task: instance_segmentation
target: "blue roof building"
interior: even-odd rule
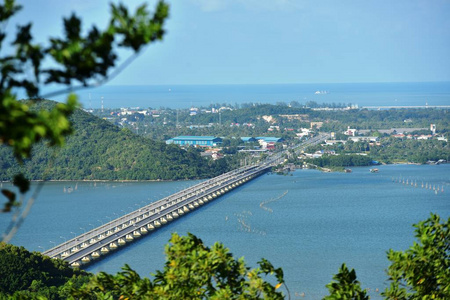
[[[222,143],[222,139],[218,137],[210,136],[179,136],[173,138],[166,141],[166,144],[176,144],[182,146],[191,146],[212,147],[217,146],[217,145]]]

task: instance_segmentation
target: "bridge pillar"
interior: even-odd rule
[[[87,256],[86,256],[82,258],[81,261],[83,264],[86,264],[90,262],[90,258]]]

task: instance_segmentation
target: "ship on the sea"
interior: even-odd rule
[[[315,93],[315,95],[322,95],[330,93],[327,91],[322,90],[321,92],[321,90],[317,90]]]

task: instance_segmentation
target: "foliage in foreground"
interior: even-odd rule
[[[370,299],[367,294],[365,290],[362,289],[358,280],[356,280],[356,273],[354,269],[350,271],[344,263],[339,270],[338,274],[333,276],[333,281],[326,285],[331,295],[325,296],[324,300],[353,299],[364,300]]]
[[[277,290],[284,282],[283,273],[280,268],[276,269],[265,259],[259,262],[259,269],[249,269],[242,258],[237,260],[233,258],[232,254],[221,243],[216,243],[210,248],[206,247],[200,239],[191,234],[185,237],[173,234],[169,244],[166,248],[167,259],[163,271],[157,271],[153,280],[142,278],[126,264],[122,272],[112,275],[102,272],[91,279],[89,283],[81,289],[73,291],[73,296],[77,298],[96,299],[116,298],[141,299],[256,299],[262,297],[266,299],[283,299],[283,294]],[[277,283],[275,286],[263,279],[270,274],[274,274]]]

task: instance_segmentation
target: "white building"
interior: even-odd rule
[[[348,128],[344,133],[346,135],[351,136],[355,136],[357,131],[356,129],[351,129],[349,125]]]

